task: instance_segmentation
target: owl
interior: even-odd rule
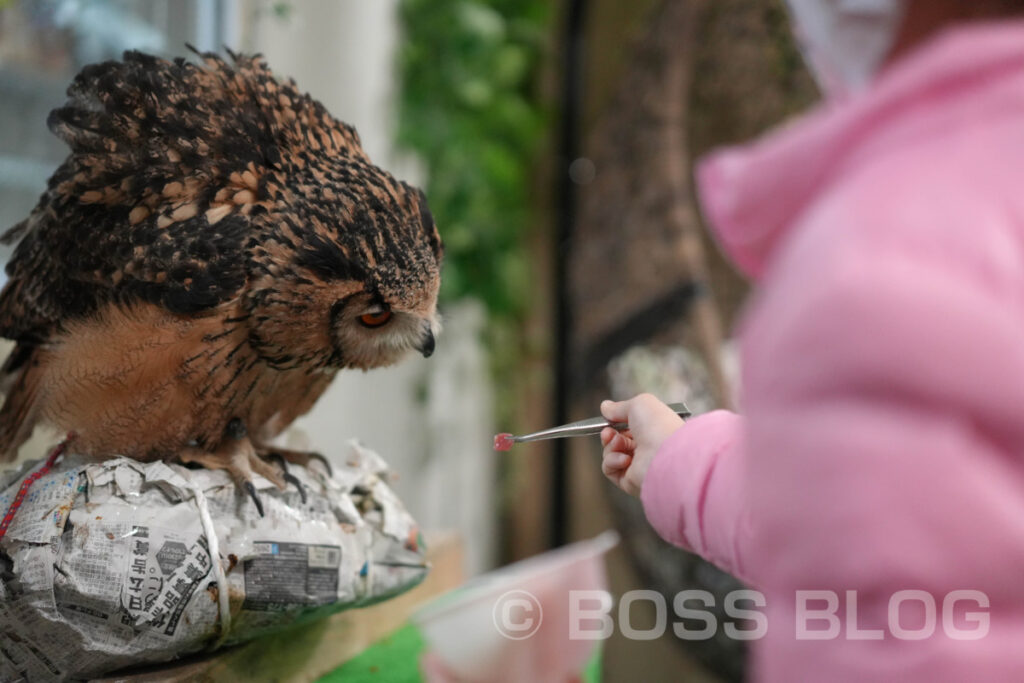
[[[288,462],[306,462],[311,455],[272,447],[271,440],[313,405],[341,368],[370,369],[394,364],[411,350],[430,356],[435,344],[442,244],[423,193],[370,162],[353,128],[337,120],[292,81],[278,79],[259,56],[200,54],[198,63],[127,52],[122,59],[85,67],[69,87],[67,103],[50,114],[47,126],[71,148],[30,215],[4,235],[6,241],[20,240],[7,267],[9,279],[0,296],[0,334],[16,343],[0,372],[5,401],[0,411],[0,455],[10,461],[39,421],[75,434],[74,451],[98,458],[125,456],[143,461],[175,459],[230,471],[263,513],[251,479],[257,473],[284,487]]]

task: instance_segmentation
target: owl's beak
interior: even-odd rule
[[[419,349],[424,358],[428,358],[434,353],[436,341],[432,330],[428,326],[422,339]]]

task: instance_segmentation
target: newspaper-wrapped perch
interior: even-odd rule
[[[0,546],[0,681],[83,679],[132,665],[165,661],[193,652],[244,641],[304,620],[319,618],[342,609],[370,604],[404,591],[424,579],[427,568],[417,526],[386,483],[387,467],[378,455],[352,442],[342,463],[335,465],[332,479],[315,460],[306,468],[290,465],[289,470],[304,485],[306,501],[293,483],[284,492],[258,476],[255,483],[265,508],[264,518],[226,472],[187,468],[161,462],[143,463],[123,458],[97,462],[70,456],[33,484]],[[23,478],[38,465],[33,463],[0,477],[0,510],[8,508]]]

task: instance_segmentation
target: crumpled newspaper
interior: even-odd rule
[[[199,651],[245,641],[296,623],[389,598],[421,582],[428,569],[416,524],[386,483],[387,466],[378,455],[352,442],[343,464],[335,464],[333,478],[314,460],[309,467],[288,466],[307,491],[307,502],[293,484],[283,491],[258,476],[255,480],[267,516],[260,518],[251,500],[226,473],[159,462],[143,463],[123,458],[97,462],[69,455],[33,484],[0,546],[0,681],[79,679],[99,675],[128,666],[165,661]],[[7,509],[24,477],[39,466],[29,462],[22,469],[0,474],[0,512]]]

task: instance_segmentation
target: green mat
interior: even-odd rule
[[[412,625],[407,625],[372,646],[355,658],[319,679],[319,683],[417,683],[423,680],[419,668],[419,659],[425,648],[425,644],[418,630]],[[601,649],[599,644],[583,673],[583,680],[587,683],[600,683],[601,663]]]

